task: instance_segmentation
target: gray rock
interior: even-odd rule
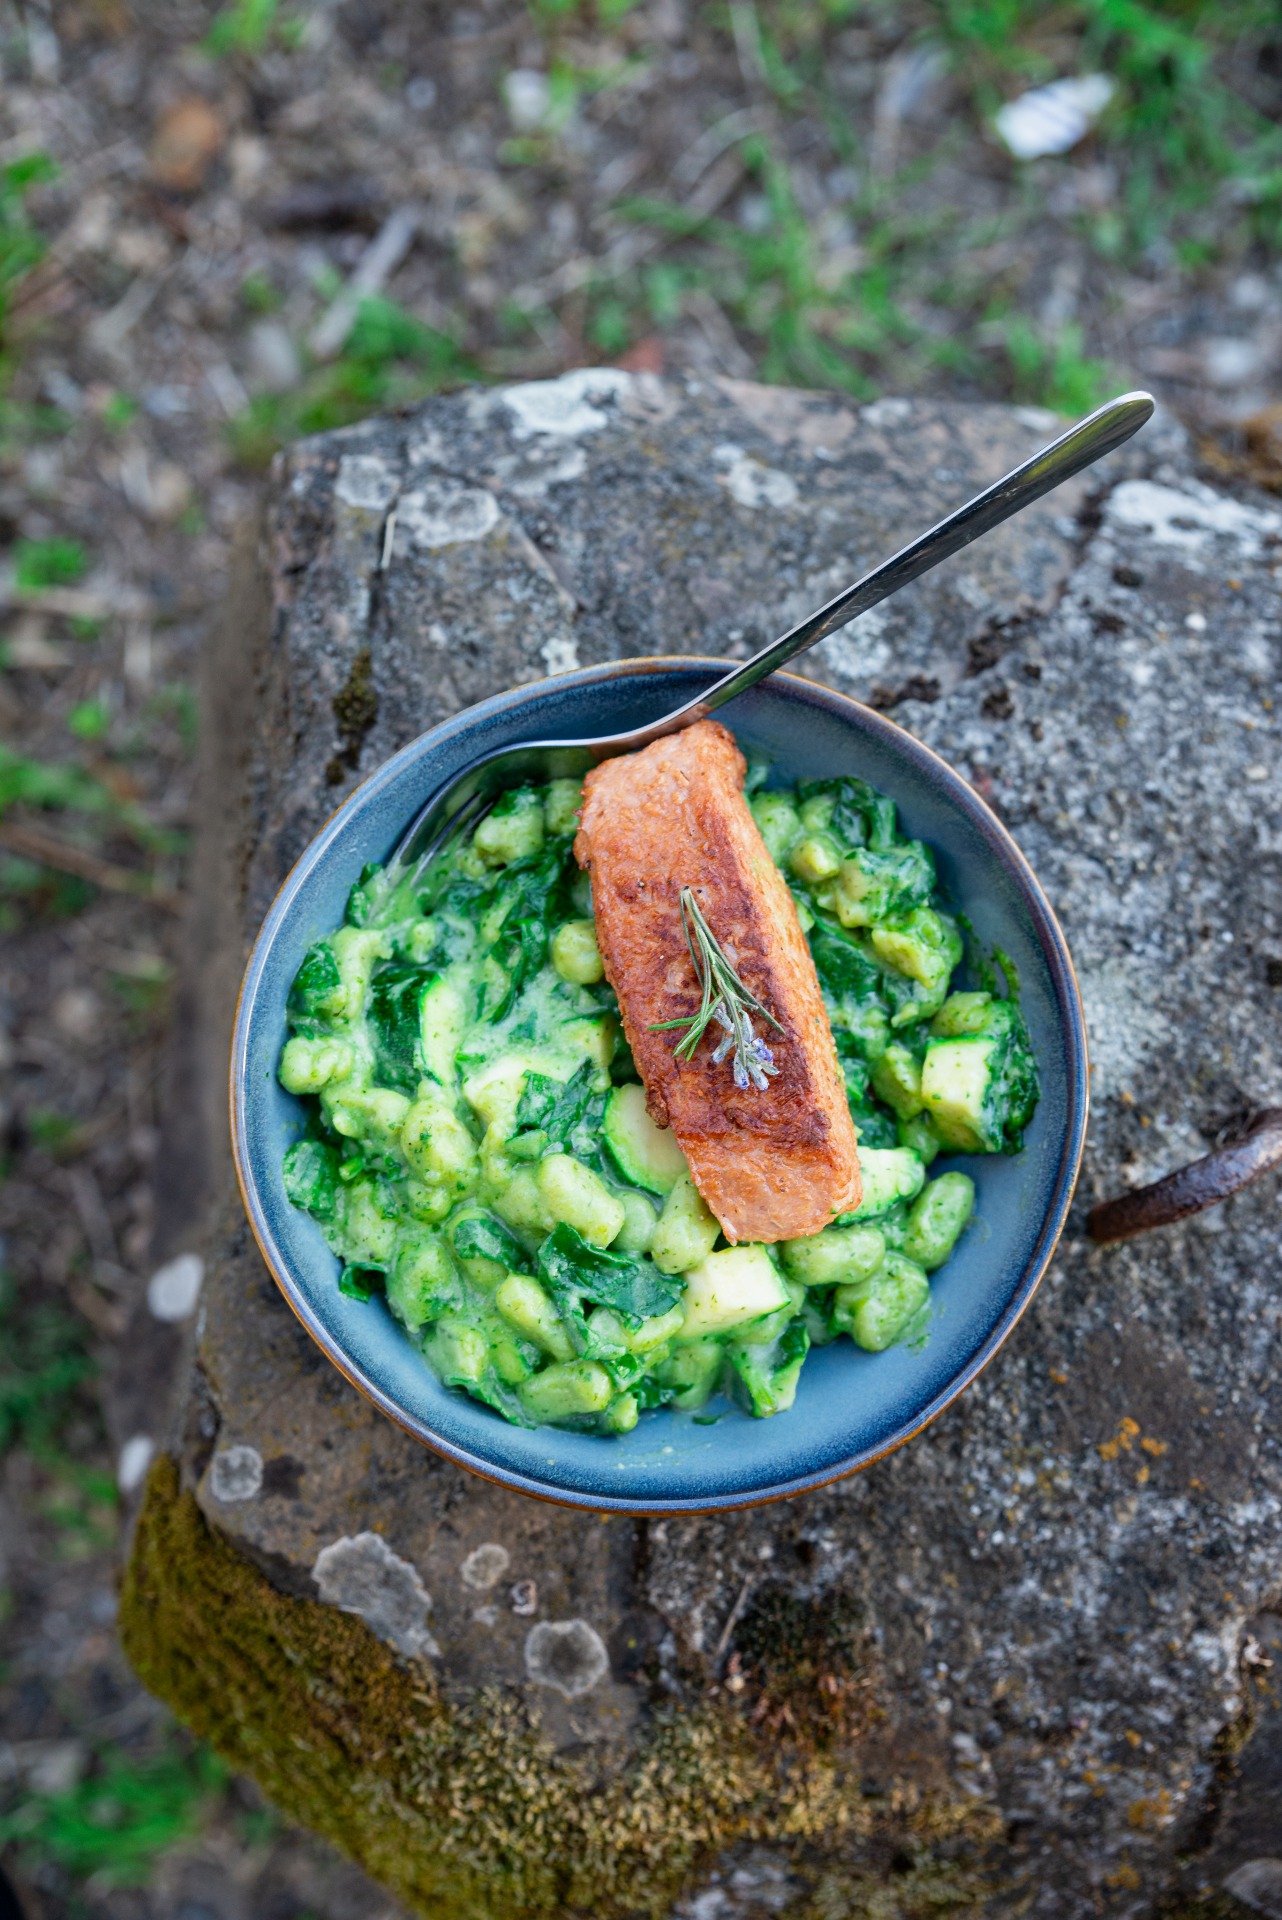
[[[1095,1062],[1093,1123],[1079,1206],[1036,1302],[979,1384],[913,1444],[846,1484],[757,1512],[650,1523],[566,1513],[471,1479],[416,1446],[351,1392],[283,1307],[233,1202],[213,1235],[179,1450],[209,1524],[287,1593],[314,1597],[312,1571],[337,1539],[395,1539],[397,1562],[433,1593],[432,1626],[451,1699],[519,1694],[555,1752],[611,1771],[628,1764],[660,1703],[725,1714],[784,1752],[822,1708],[850,1755],[820,1813],[762,1810],[742,1853],[694,1850],[682,1914],[800,1910],[825,1859],[843,1912],[886,1872],[888,1822],[912,1818],[914,1887],[960,1870],[940,1836],[983,1814],[992,1844],[984,1883],[1056,1920],[1140,1906],[1180,1884],[1267,1885],[1271,1849],[1235,1806],[1222,1761],[1257,1713],[1242,1650],[1282,1571],[1278,1188],[1267,1181],[1211,1214],[1115,1250],[1092,1249],[1081,1227],[1089,1203],[1197,1155],[1244,1111],[1282,1096],[1282,815],[1275,701],[1282,515],[1201,486],[1169,424],[820,648],[802,669],[883,706],[957,765],[1010,823],[1061,914],[1081,972]],[[870,405],[727,382],[679,385],[597,370],[510,392],[467,392],[295,448],[276,469],[266,529],[264,611],[242,598],[217,663],[223,749],[212,838],[205,1030],[217,1034],[244,950],[289,865],[352,784],[418,732],[488,692],[576,664],[661,651],[744,654],[1039,443],[1049,422],[1014,410],[914,401]],[[214,1473],[222,1424],[263,1461],[257,1496],[220,1500]]]

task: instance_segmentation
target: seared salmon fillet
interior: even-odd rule
[[[855,1132],[815,969],[788,887],[768,854],[743,793],[746,763],[729,731],[706,719],[630,755],[609,760],[588,774],[574,855],[590,875],[598,942],[656,1125],[671,1127],[689,1163],[694,1181],[730,1242],[774,1242],[812,1234],[860,1202],[861,1185]],[[778,1072],[765,1089],[736,1087],[730,1061],[712,1063],[721,1030],[713,1025],[688,1062],[673,1057],[682,1030],[652,1032],[655,1023],[694,1017],[702,998],[682,927],[679,895],[687,885],[738,977],[781,1024],[778,1033],[757,1015],[753,1025],[770,1047]]]

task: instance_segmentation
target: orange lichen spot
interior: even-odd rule
[[[1135,1437],[1140,1433],[1140,1424],[1127,1415],[1119,1421],[1115,1437],[1105,1442],[1099,1443],[1097,1449],[1101,1458],[1108,1462],[1116,1460],[1122,1451],[1131,1451]]]
[[[1120,1100],[1124,1106],[1130,1107],[1135,1105],[1135,1096],[1133,1092],[1128,1089],[1122,1091],[1120,1095]]]
[[[1227,587],[1232,591],[1240,591],[1242,582],[1239,578],[1229,577],[1226,582]]]
[[[1169,1823],[1172,1816],[1171,1796],[1165,1788],[1154,1795],[1142,1797],[1132,1802],[1127,1812],[1128,1823],[1134,1830],[1147,1832],[1157,1830]]]
[[[1150,1468],[1147,1462],[1140,1466],[1136,1475],[1136,1484],[1142,1486],[1148,1483],[1150,1476]]]
[[[1164,1454],[1169,1448],[1169,1443],[1157,1439],[1150,1436],[1145,1436],[1140,1441],[1141,1449],[1156,1458]]]
[[[1069,1377],[1067,1372],[1056,1368],[1050,1368],[1050,1378],[1055,1385],[1062,1385],[1066,1383]]]
[[[1114,1888],[1134,1891],[1139,1889],[1142,1884],[1140,1875],[1130,1862],[1124,1861],[1113,1873],[1105,1877],[1105,1884]]]
[[[1130,1746],[1137,1749],[1142,1745],[1142,1737],[1138,1731],[1127,1728],[1124,1733],[1124,1737]]]

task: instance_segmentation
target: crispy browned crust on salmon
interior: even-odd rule
[[[686,1156],[695,1182],[731,1242],[772,1242],[809,1235],[858,1204],[861,1188],[856,1138],[815,968],[789,890],[769,855],[744,797],[745,762],[730,733],[716,721],[702,721],[637,753],[610,760],[588,774],[574,854],[590,874],[598,942],[655,1122],[672,1128]],[[730,1061],[714,1066],[711,1056],[721,1031],[715,1027],[688,1062],[673,1057],[682,1030],[653,1032],[655,1023],[694,1016],[701,1000],[680,919],[679,891],[693,887],[707,922],[741,979],[782,1025],[782,1033],[755,1019],[780,1071],[765,1090],[735,1088]]]

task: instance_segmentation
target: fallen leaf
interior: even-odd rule
[[[199,95],[182,98],[163,113],[154,132],[148,156],[151,178],[161,187],[169,191],[185,194],[195,193],[202,187],[210,166],[222,148],[226,133],[222,121],[211,105]]]

